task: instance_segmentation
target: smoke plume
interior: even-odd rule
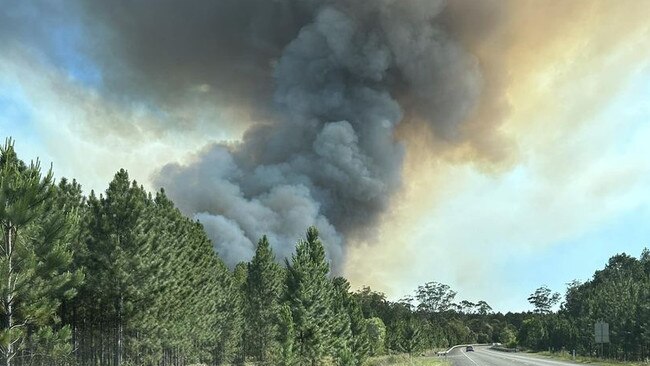
[[[267,234],[279,257],[289,256],[295,243],[309,225],[316,225],[320,230],[332,262],[338,267],[345,256],[346,238],[369,233],[401,184],[405,146],[396,138],[399,125],[410,124],[423,127],[439,140],[458,145],[466,138],[463,125],[477,106],[483,83],[476,58],[448,33],[455,21],[444,0],[198,0],[182,4],[174,0],[146,1],[78,1],[75,6],[55,1],[36,1],[33,6],[10,0],[17,11],[0,14],[10,24],[22,24],[26,19],[43,18],[49,8],[57,8],[57,27],[67,25],[70,31],[52,42],[48,27],[9,27],[11,39],[30,38],[49,57],[95,65],[101,81],[95,88],[109,103],[142,109],[155,118],[137,125],[114,124],[127,138],[137,132],[176,134],[208,124],[224,124],[209,113],[222,107],[236,110],[249,118],[225,123],[244,126],[243,138],[237,142],[214,142],[202,148],[189,163],[164,165],[154,177],[154,184],[163,187],[185,213],[201,220],[219,252],[230,264],[251,258],[258,237]]]
[[[440,1],[396,0],[371,1],[325,1],[302,5],[308,10],[293,37],[282,49],[273,68],[272,117],[249,128],[241,142],[235,145],[216,144],[208,148],[189,165],[166,165],[157,176],[156,182],[167,189],[185,211],[195,215],[205,226],[220,253],[231,263],[248,258],[253,254],[255,240],[266,233],[281,257],[289,255],[295,241],[308,225],[319,226],[333,263],[340,264],[345,252],[346,236],[370,227],[386,208],[392,195],[400,187],[403,147],[394,137],[395,129],[402,119],[405,109],[427,123],[436,134],[454,138],[458,126],[467,116],[478,98],[481,81],[476,61],[445,33],[435,22],[445,5]],[[249,25],[267,24],[273,19],[260,18]]]

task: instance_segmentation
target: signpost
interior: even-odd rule
[[[599,321],[595,323],[594,331],[595,337],[595,343],[601,345],[600,350],[601,357],[603,357],[603,347],[604,343],[610,343],[609,336],[609,324],[603,321]]]

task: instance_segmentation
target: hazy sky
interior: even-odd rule
[[[204,165],[212,146],[246,146],[245,133],[265,118],[268,105],[289,103],[272,90],[289,82],[280,69],[294,62],[295,49],[305,49],[311,31],[329,35],[344,31],[342,20],[318,7],[325,3],[361,25],[354,29],[385,32],[394,60],[385,62],[386,81],[400,72],[406,82],[385,85],[403,112],[391,125],[395,146],[405,150],[394,159],[400,183],[386,189],[386,203],[377,206],[372,219],[352,229],[341,228],[335,216],[316,204],[315,218],[333,226],[332,238],[344,237],[339,266],[355,287],[366,284],[396,299],[431,280],[449,284],[464,300],[485,300],[497,310],[527,310],[526,297],[543,283],[562,293],[568,281],[588,278],[614,254],[624,252],[637,256],[650,242],[650,21],[646,16],[650,1],[449,1],[434,8],[424,0],[407,0],[404,12],[388,0],[376,0],[384,18],[380,27],[361,19],[367,12],[345,4],[350,0],[322,1],[300,0],[278,2],[272,22],[262,17],[261,1],[246,0],[241,7],[229,0],[214,8],[174,9],[173,1],[157,7],[153,2],[140,2],[137,9],[84,6],[80,1],[4,1],[0,11],[0,136],[13,136],[20,157],[52,163],[57,176],[75,177],[87,190],[103,191],[116,170],[122,167],[149,189],[158,189],[161,168],[173,162],[182,174]],[[431,11],[414,32],[432,32],[431,38],[412,36],[398,42],[418,42],[416,56],[418,73],[439,75],[420,84],[407,77],[413,69],[396,51],[411,52],[389,36],[403,34],[400,22],[417,16],[408,7]],[[361,146],[362,162],[374,156],[362,147],[365,136],[353,122],[326,126],[356,130]],[[268,195],[249,196],[246,181],[238,182],[244,204],[263,202]],[[328,180],[314,178],[313,172],[300,171],[309,181],[308,190],[322,189]],[[236,220],[219,205],[204,209],[212,217]],[[256,164],[243,158],[247,148],[232,147],[237,164]],[[211,185],[201,176],[201,194],[211,195]],[[463,119],[452,124],[427,113]],[[179,191],[175,202],[182,207],[187,194]],[[440,41],[439,48],[421,44],[429,39]],[[294,3],[305,3],[305,9],[287,11]],[[312,192],[307,196],[319,205],[325,202]],[[371,53],[365,61],[379,59],[382,53]],[[319,125],[319,140],[328,129]],[[455,104],[447,110],[435,103]],[[204,214],[188,206],[188,214]],[[235,179],[220,175],[218,182]],[[360,67],[344,64],[350,71]]]

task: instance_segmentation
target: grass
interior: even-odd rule
[[[387,356],[373,357],[366,361],[365,366],[449,366],[452,364],[443,358],[434,357],[425,357],[417,356],[410,357],[407,355],[389,355]]]
[[[544,351],[540,352],[530,353],[530,354],[552,359],[565,360],[583,364],[591,364],[599,366],[650,366],[650,362],[644,362],[638,361],[634,362],[628,361],[627,362],[608,359],[600,359],[591,357],[579,356],[577,355],[574,360],[570,352],[565,351],[557,352],[552,352]]]

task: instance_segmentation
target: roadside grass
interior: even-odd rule
[[[575,360],[572,356],[572,354],[566,351],[554,352],[543,351],[541,352],[530,352],[527,354],[540,356],[545,358],[570,361],[582,364],[591,364],[601,366],[650,366],[650,362],[634,361],[621,361],[609,359],[601,359],[592,357],[580,356],[576,355]]]
[[[373,357],[367,360],[364,364],[364,366],[450,366],[451,362],[443,358],[432,356],[428,357],[424,356],[414,356],[410,357],[404,354],[392,355]]]

